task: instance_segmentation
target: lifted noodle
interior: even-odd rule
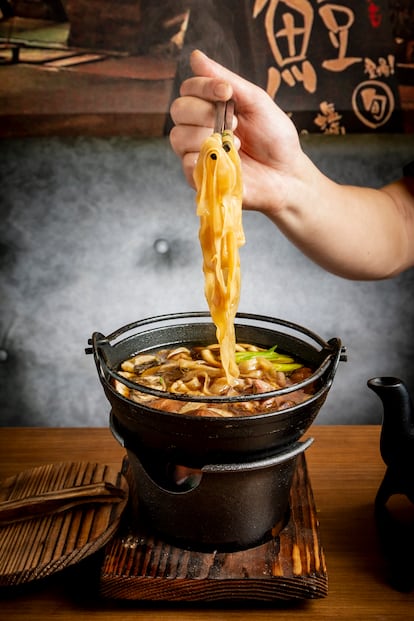
[[[213,133],[202,145],[194,173],[194,178],[197,190],[197,214],[200,218],[199,238],[203,255],[203,270],[205,278],[205,294],[212,319],[216,327],[216,334],[220,349],[221,362],[229,385],[233,385],[239,374],[239,369],[235,361],[236,341],[235,337],[234,320],[238,307],[240,295],[240,266],[239,249],[245,242],[242,224],[242,183],[240,158],[234,146],[232,132],[228,130],[222,133]]]

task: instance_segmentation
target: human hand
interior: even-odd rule
[[[235,103],[236,115],[234,122],[235,143],[242,161],[244,189],[244,206],[248,208],[275,212],[278,203],[282,207],[289,191],[289,181],[295,174],[295,169],[300,175],[300,162],[303,155],[296,129],[290,119],[274,102],[264,90],[223,67],[197,50],[191,54],[191,66],[195,75],[182,83],[179,97],[171,104],[171,115],[175,125],[170,132],[170,142],[173,149],[181,159],[184,173],[189,184],[194,187],[193,172],[201,144],[213,131],[216,101],[226,101],[232,98]]]

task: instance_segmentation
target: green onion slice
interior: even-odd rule
[[[276,370],[287,372],[291,372],[295,370],[303,367],[303,364],[297,362],[291,357],[284,354],[280,354],[276,352],[277,345],[275,345],[267,350],[257,351],[248,351],[236,352],[235,355],[236,363],[238,364],[243,361],[250,360],[256,358],[263,358],[268,360],[274,364]]]

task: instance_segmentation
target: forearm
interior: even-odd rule
[[[270,202],[262,210],[295,245],[312,260],[328,271],[345,278],[360,280],[388,278],[414,264],[414,211],[412,207],[412,193],[401,181],[380,190],[340,185],[327,178],[305,157],[299,174],[294,174],[286,184],[288,188],[283,205],[278,202],[277,208],[272,209]]]
[[[186,178],[193,185],[192,174],[201,144],[211,134],[214,121],[214,102],[233,98],[236,104],[235,141],[242,161],[243,179],[243,204],[245,209],[255,209],[267,215],[289,239],[304,253],[323,268],[343,277],[357,280],[386,278],[414,265],[414,188],[412,179],[394,183],[380,190],[340,185],[327,178],[311,161],[302,150],[296,129],[288,117],[262,89],[222,67],[196,50],[190,58],[195,76],[185,81],[180,88],[181,97],[172,103],[171,113],[176,125],[169,136],[176,153],[181,157]]]

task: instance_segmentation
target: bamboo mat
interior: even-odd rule
[[[0,526],[0,586],[17,585],[48,576],[72,564],[79,562],[105,545],[117,529],[128,499],[128,486],[124,477],[118,472],[104,465],[82,462],[46,464],[23,472],[0,482],[0,508],[14,501],[22,501],[52,492],[104,482],[120,488],[125,494],[115,502],[88,503],[70,508],[59,513],[54,513],[17,521]]]

